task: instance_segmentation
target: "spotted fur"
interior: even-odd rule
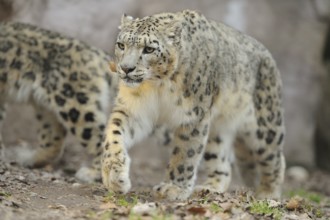
[[[172,154],[168,165],[165,181],[154,188],[157,196],[173,200],[187,198],[193,190],[198,166],[203,157],[205,163],[207,178],[203,184],[195,189],[208,189],[221,192],[226,191],[230,183],[231,175],[231,156],[234,152],[244,180],[250,186],[255,187],[258,196],[279,198],[283,179],[285,164],[282,148],[284,135],[283,114],[281,95],[282,84],[279,71],[270,53],[257,41],[221,23],[209,20],[197,12],[187,10],[177,13],[162,13],[139,19],[123,16],[115,52],[118,74],[120,78],[119,93],[105,132],[104,151],[102,162],[103,183],[111,190],[126,193],[130,188],[129,170],[130,160],[127,151],[131,146],[149,134],[155,126],[164,125],[174,133]]]
[[[54,159],[60,154],[67,131],[74,135],[83,146],[88,148],[90,153],[95,156],[92,168],[82,168],[76,175],[81,179],[89,182],[101,177],[100,172],[100,156],[102,152],[101,141],[107,118],[107,110],[111,99],[110,95],[115,93],[116,85],[112,79],[108,65],[110,57],[100,50],[91,47],[77,40],[63,36],[57,33],[35,27],[31,25],[20,23],[0,23],[0,126],[4,118],[6,102],[12,102],[29,103],[35,107],[37,120],[39,125],[38,134],[40,144],[38,149],[25,155],[22,163],[29,166],[37,167],[45,165]],[[0,135],[0,144],[2,153],[4,146]]]

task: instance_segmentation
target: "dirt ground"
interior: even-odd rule
[[[330,219],[330,175],[317,170],[308,170],[308,176],[299,170],[289,171],[285,181],[283,197],[282,201],[266,200],[256,200],[251,192],[240,185],[236,179],[229,192],[220,194],[205,192],[193,195],[188,201],[172,202],[155,200],[152,195],[152,187],[163,179],[168,148],[158,146],[156,139],[152,138],[140,144],[131,150],[132,161],[131,178],[134,189],[127,195],[114,195],[108,192],[101,183],[89,184],[80,183],[74,177],[75,172],[83,161],[89,161],[85,151],[72,140],[68,139],[63,157],[55,163],[41,169],[30,169],[22,167],[13,161],[15,150],[21,146],[23,141],[17,141],[19,137],[35,144],[33,136],[34,131],[32,118],[27,116],[32,109],[26,109],[24,116],[14,114],[17,108],[12,110],[7,122],[8,128],[3,131],[8,146],[6,161],[0,161],[0,220],[42,219],[49,220],[54,219],[58,220],[75,219],[117,219]],[[18,117],[15,121],[12,117]]]

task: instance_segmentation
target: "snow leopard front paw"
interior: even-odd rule
[[[154,193],[156,198],[163,199],[167,199],[172,201],[177,200],[183,200],[187,199],[190,195],[192,191],[191,187],[189,188],[184,188],[177,185],[171,182],[169,183],[163,182],[158,185],[154,187]]]
[[[92,168],[86,167],[82,167],[76,172],[75,176],[77,179],[85,183],[91,183],[100,181],[101,178],[100,171]]]
[[[206,191],[214,193],[212,192],[223,192],[223,190],[218,190],[212,186],[210,185],[196,185],[193,191],[198,194],[198,193]]]
[[[111,162],[107,163],[108,162],[103,162],[102,169],[102,179],[103,183],[109,190],[114,192],[117,193],[126,193],[130,190],[131,186],[131,182],[129,178],[129,170],[127,166],[126,168],[126,164],[120,164]]]
[[[224,179],[221,181],[218,180],[220,179],[209,178],[208,180],[201,185],[196,185],[194,189],[194,193],[198,193],[204,191],[215,192],[222,193],[227,191],[229,187],[230,181],[226,180],[228,179]]]

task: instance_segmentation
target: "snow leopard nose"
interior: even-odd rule
[[[121,68],[126,74],[130,74],[129,73],[134,71],[136,68],[137,67],[131,67],[121,66]]]

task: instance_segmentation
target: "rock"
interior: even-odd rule
[[[30,195],[31,197],[35,197],[39,195],[38,194],[34,192],[31,192]]]
[[[293,180],[293,181],[302,182],[307,181],[309,177],[309,173],[304,167],[298,166],[293,166],[287,169],[287,176]]]
[[[157,205],[155,204],[157,203],[152,202],[150,203],[139,203],[135,205],[132,209],[132,212],[136,214],[148,214],[153,211],[156,210]]]
[[[22,181],[25,180],[25,177],[20,175],[20,176],[17,177],[17,179]]]
[[[72,186],[73,187],[77,188],[81,186],[83,184],[77,183],[73,183]]]
[[[269,207],[274,208],[279,207],[281,204],[282,203],[274,200],[268,200],[268,203]]]

